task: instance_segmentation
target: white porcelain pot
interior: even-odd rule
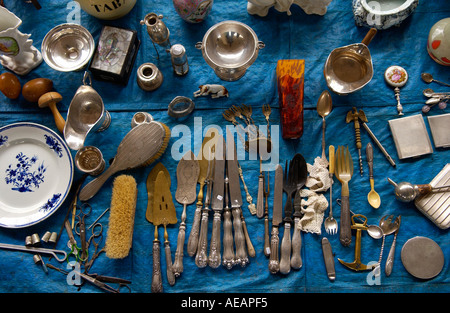
[[[353,0],[353,12],[355,21],[358,26],[373,27],[380,30],[400,25],[407,17],[411,15],[419,4],[419,0]]]

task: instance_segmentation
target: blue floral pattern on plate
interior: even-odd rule
[[[50,149],[54,150],[59,157],[61,158],[63,155],[61,146],[57,139],[53,137],[48,135],[44,135],[46,142]]]
[[[57,203],[60,198],[61,198],[61,194],[59,192],[58,194],[54,194],[52,198],[48,200],[45,204],[40,207],[39,211],[43,211],[46,212],[53,208]]]
[[[54,131],[40,124],[25,122],[18,122],[0,128],[0,227],[15,228],[21,228],[36,224],[52,215],[63,203],[69,193],[73,178],[73,160],[69,148],[62,138]]]
[[[8,140],[8,136],[6,136],[0,135],[0,146],[1,146],[7,142]]]
[[[43,161],[34,172],[32,171],[32,167],[38,160],[37,156],[29,157],[22,153],[16,155],[17,162],[14,168],[14,164],[10,164],[6,170],[6,176],[5,178],[6,184],[11,184],[15,186],[10,189],[20,192],[33,192],[35,188],[39,188],[39,187],[44,181],[44,175],[46,168]]]

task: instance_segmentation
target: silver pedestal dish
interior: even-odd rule
[[[234,81],[240,79],[245,73],[248,67],[252,65],[257,58],[259,50],[265,47],[263,42],[258,40],[256,33],[248,26],[240,22],[234,21],[224,21],[213,26],[208,30],[204,36],[202,42],[196,43],[196,48],[201,50],[206,63],[212,68],[220,79],[227,81]]]

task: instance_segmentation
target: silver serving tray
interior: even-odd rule
[[[398,155],[400,159],[410,158],[433,153],[433,149],[431,143],[422,115],[418,114],[412,116],[400,118],[388,121],[394,141]]]
[[[448,229],[450,226],[450,191],[432,193],[416,198],[414,202],[416,207],[420,211],[437,226],[442,229]],[[450,184],[450,163],[449,162],[429,184],[433,187],[445,186]]]

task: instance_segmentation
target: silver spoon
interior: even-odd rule
[[[368,228],[367,231],[370,237],[371,237],[374,239],[378,239],[382,238],[383,234],[383,232],[381,228],[379,226],[375,225],[367,225]],[[354,215],[356,215],[352,212],[351,210],[351,214]]]
[[[434,79],[432,75],[433,74],[427,73],[422,73],[421,76],[422,79],[427,83],[435,82],[442,85],[450,87],[450,84],[445,83]]]
[[[322,159],[326,159],[325,152],[325,127],[326,129],[325,117],[329,115],[332,110],[332,99],[330,94],[328,90],[324,90],[319,97],[318,101],[317,102],[317,110],[318,114],[322,117]]]

